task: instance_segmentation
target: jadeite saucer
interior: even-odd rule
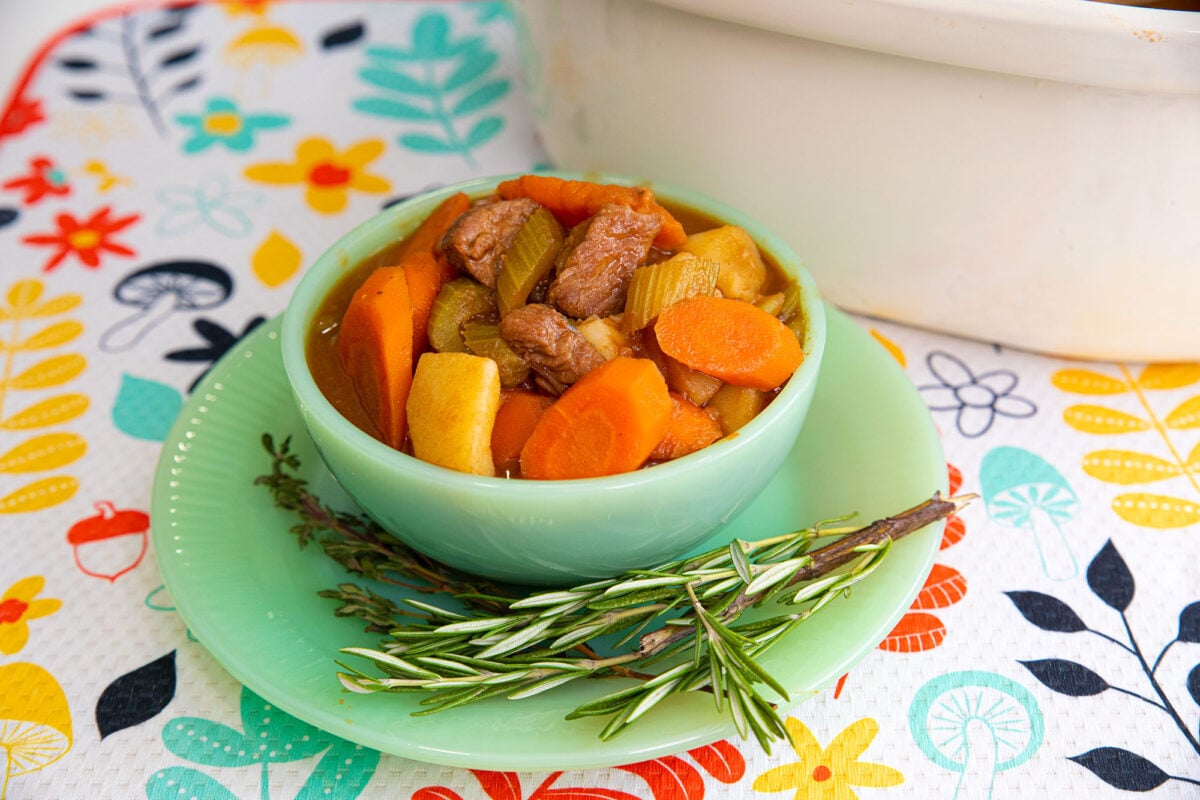
[[[436,764],[492,770],[562,770],[615,766],[679,752],[736,735],[728,718],[716,712],[710,695],[672,696],[612,741],[598,739],[605,719],[564,720],[575,706],[620,688],[616,681],[582,681],[520,701],[496,699],[424,717],[413,717],[418,695],[357,695],[344,692],[335,676],[341,646],[375,646],[377,636],[363,632],[357,620],[334,617],[334,603],[316,594],[349,578],[317,545],[300,549],[289,529],[296,519],[274,507],[266,490],[252,481],[270,468],[261,435],[290,436],[312,490],[326,502],[353,507],[321,463],[295,409],[280,360],[277,320],[263,325],[223,359],[193,393],[167,439],[156,473],[152,504],[152,539],[163,578],[185,623],[222,666],[254,692],[286,712],[331,733],[382,751]],[[862,523],[897,512],[946,489],[947,473],[940,443],[926,407],[898,364],[849,318],[830,307],[826,359],[807,422],[789,460],[755,504],[699,549],[718,546],[734,538],[759,539],[855,511]],[[767,654],[762,662],[798,703],[832,683],[884,638],[916,595],[931,567],[943,526],[935,524],[900,541],[874,575],[809,620]]]

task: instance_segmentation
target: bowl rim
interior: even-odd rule
[[[802,306],[806,315],[805,360],[769,405],[741,429],[686,457],[617,475],[565,480],[529,480],[469,474],[429,463],[393,449],[358,428],[333,407],[316,384],[307,368],[305,349],[312,314],[335,281],[328,273],[353,268],[348,252],[365,248],[374,252],[410,232],[436,204],[453,193],[464,192],[473,197],[486,193],[501,181],[531,172],[476,178],[417,195],[368,218],[338,239],[310,264],[295,289],[283,315],[280,346],[288,382],[308,424],[310,418],[337,437],[355,444],[366,463],[386,469],[399,471],[424,483],[493,495],[546,496],[548,486],[556,496],[658,483],[658,479],[685,478],[688,473],[708,468],[708,464],[769,434],[774,421],[810,396],[820,371],[826,336],[825,309],[814,280],[793,249],[777,235],[746,214],[708,195],[655,181],[608,174],[538,170],[537,174],[618,184],[647,186],[662,198],[746,229],[758,246],[770,252],[774,261],[800,285]]]

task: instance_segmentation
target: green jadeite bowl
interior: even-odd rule
[[[600,182],[650,185],[658,198],[747,229],[758,246],[801,285],[807,325],[803,363],[774,401],[742,430],[686,457],[623,475],[563,481],[538,481],[474,476],[429,464],[390,448],[350,423],[325,399],[306,366],[305,345],[316,311],[325,296],[347,271],[407,234],[448,195],[461,191],[471,196],[487,195],[503,177],[473,180],[410,199],[372,217],[342,237],[307,269],[285,311],[281,332],[283,362],[291,388],[308,431],[329,470],[362,509],[386,529],[416,549],[448,565],[489,578],[530,585],[562,585],[609,577],[630,569],[650,567],[682,555],[721,528],[755,500],[792,450],[813,397],[826,338],[825,312],[813,280],[791,248],[756,221],[714,199],[667,186],[609,176],[587,176]]]

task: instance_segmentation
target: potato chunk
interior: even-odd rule
[[[500,399],[501,384],[496,363],[488,358],[465,353],[442,353],[426,352],[419,358],[407,404],[409,434],[415,456],[422,460],[459,471],[489,476],[494,474],[491,446],[491,436]]]
[[[715,263],[720,267],[715,287],[725,296],[755,302],[766,280],[767,270],[756,245],[747,232],[740,227],[727,225],[690,235],[682,249]]]

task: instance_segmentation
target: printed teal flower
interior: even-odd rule
[[[184,152],[189,154],[201,152],[218,143],[233,151],[248,151],[253,145],[256,131],[285,127],[290,121],[288,116],[272,114],[250,114],[243,112],[233,100],[225,97],[213,97],[208,100],[203,112],[199,114],[181,114],[174,117],[179,124],[192,129],[190,137],[183,145]]]

